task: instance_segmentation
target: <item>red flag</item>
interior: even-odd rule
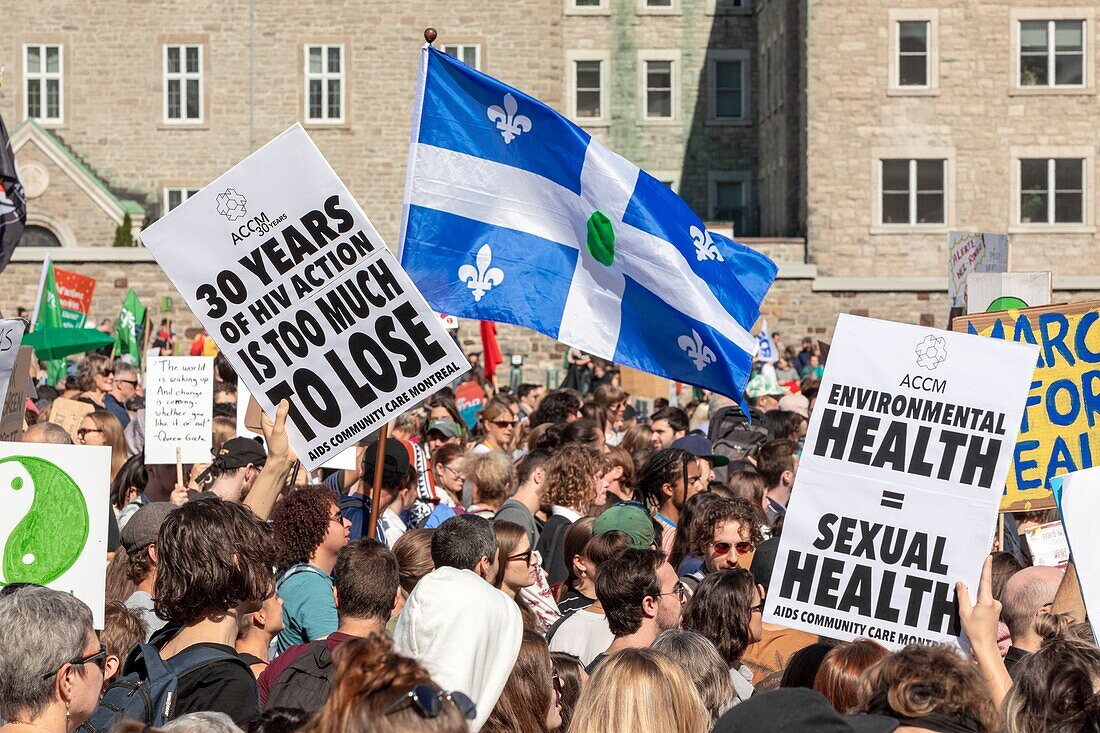
[[[493,380],[496,369],[503,361],[503,357],[496,339],[495,323],[487,321],[480,321],[480,331],[482,343],[482,359],[484,367],[484,374],[487,380]]]

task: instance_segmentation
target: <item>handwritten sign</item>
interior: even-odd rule
[[[145,460],[147,464],[176,464],[176,447],[181,449],[183,463],[204,463],[210,461],[212,444],[213,357],[154,357],[149,360],[146,373],[147,385],[146,391]]]
[[[0,441],[9,442],[18,442],[22,438],[26,403],[30,381],[29,373],[33,358],[33,349],[29,347],[19,347],[12,372],[13,378],[9,380],[3,406],[3,411],[0,415]]]
[[[968,275],[972,272],[1008,272],[1009,248],[1007,235],[976,232],[953,231],[948,233],[948,268],[949,272],[948,295],[951,307],[965,309],[967,304],[967,285]]]
[[[66,398],[57,398],[52,403],[49,415],[49,421],[57,424],[64,428],[69,434],[74,443],[79,443],[77,432],[84,417],[96,409],[93,405]]]

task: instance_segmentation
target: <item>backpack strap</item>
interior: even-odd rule
[[[298,563],[287,568],[278,578],[276,582],[276,592],[286,580],[295,575],[305,572],[311,572],[326,578],[330,577],[319,569],[307,563]]]
[[[179,677],[215,663],[223,661],[233,662],[245,669],[251,674],[251,670],[245,662],[237,655],[221,649],[212,648],[204,645],[196,645],[183,650],[167,660],[163,660],[157,655],[158,661],[174,674]]]

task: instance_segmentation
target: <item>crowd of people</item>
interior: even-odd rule
[[[979,589],[958,585],[959,613],[970,649],[911,645],[894,653],[869,638],[842,642],[763,621],[764,605],[820,377],[821,347],[810,341],[752,377],[745,396],[749,410],[722,394],[639,413],[608,363],[592,378],[582,354],[571,359],[570,386],[551,390],[532,383],[490,392],[473,424],[467,424],[448,388],[393,420],[384,443],[363,441],[352,470],[302,471],[286,438],[287,402],[263,422],[263,441],[236,435],[237,378],[225,357],[217,356],[212,456],[210,463],[185,467],[186,486],[176,484],[176,466],[144,465],[140,369],[89,354],[61,387],[38,386],[38,401],[28,402],[26,441],[70,443],[74,436],[49,420],[51,401],[63,395],[95,406],[76,431],[76,442],[111,447],[111,501],[103,629],[93,628],[92,609],[68,593],[24,583],[0,587],[0,732],[205,731],[584,733],[731,733],[743,731],[945,731],[1034,733],[1100,730],[1100,659],[1071,570],[1031,565],[1025,541],[989,555]],[[375,473],[381,476],[377,507],[371,507]]]

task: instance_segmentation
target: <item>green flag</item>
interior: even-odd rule
[[[146,314],[146,308],[141,304],[135,291],[131,288],[127,294],[115,325],[116,346],[115,351],[116,356],[131,355],[136,366],[141,366],[144,330]]]
[[[65,325],[63,317],[63,309],[60,303],[52,260],[47,259],[44,265],[45,269],[42,281],[42,285],[37,316],[34,326],[35,330],[45,327],[61,327]],[[46,361],[47,376],[49,384],[59,387],[63,384],[67,373],[67,361],[63,359]]]

